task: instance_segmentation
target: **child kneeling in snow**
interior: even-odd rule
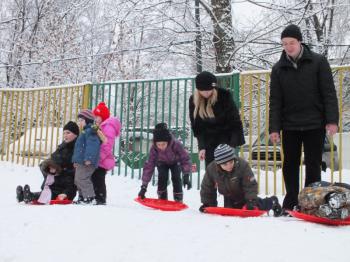
[[[141,199],[144,199],[148,184],[152,177],[155,167],[157,167],[158,173],[158,199],[168,200],[167,188],[169,173],[169,169],[171,172],[171,176],[173,187],[174,201],[182,202],[183,198],[183,194],[182,185],[189,190],[192,186],[189,176],[191,169],[191,161],[188,153],[184,148],[180,141],[171,135],[165,123],[160,123],[155,126],[153,133],[153,144],[150,149],[149,158],[146,162],[143,169],[142,182],[141,190],[138,195]],[[181,179],[181,170],[183,174],[183,183]]]
[[[233,148],[226,144],[221,144],[214,149],[214,160],[207,167],[201,185],[200,193],[202,205],[199,209],[200,212],[204,212],[206,207],[217,207],[217,191],[224,196],[224,208],[234,208],[239,209],[245,206],[249,210],[257,209],[264,210],[273,210],[275,216],[280,216],[282,213],[282,209],[276,196],[274,196],[262,199],[257,196],[258,186],[253,173],[248,163],[243,159],[236,156]]]
[[[50,200],[57,199],[62,200],[66,199],[73,200],[76,194],[76,188],[74,184],[74,176],[75,170],[72,162],[72,158],[74,147],[77,137],[79,134],[79,128],[77,124],[71,121],[70,121],[63,127],[63,143],[59,145],[56,151],[52,153],[50,158],[42,162],[39,166],[44,178],[42,186],[41,185],[42,192],[31,192],[29,185],[22,186],[18,186],[16,190],[17,200],[19,202],[31,203],[34,199],[43,204],[48,204]]]
[[[299,211],[311,215],[332,219],[347,219],[350,215],[350,185],[343,183],[333,183],[333,184],[326,182],[322,181],[313,183],[306,187],[300,192],[298,197]]]

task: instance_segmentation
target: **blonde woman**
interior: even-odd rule
[[[214,160],[214,149],[220,144],[227,144],[232,147],[236,147],[245,144],[242,124],[237,107],[234,102],[231,94],[228,90],[218,87],[216,77],[210,72],[203,71],[195,77],[196,86],[196,90],[189,100],[189,111],[191,123],[191,127],[195,137],[197,138],[199,150],[199,160],[205,160],[206,166]]]

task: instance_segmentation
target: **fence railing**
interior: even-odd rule
[[[157,80],[127,81],[92,84],[90,107],[95,107],[100,101],[104,101],[110,109],[112,113],[120,118],[122,125],[122,133],[116,151],[119,161],[118,169],[114,171],[119,175],[124,174],[124,175],[131,174],[131,178],[137,177],[140,178],[142,174],[142,166],[147,159],[149,150],[152,144],[152,131],[155,125],[160,122],[166,122],[175,137],[179,139],[188,150],[191,156],[193,167],[192,171],[197,174],[191,178],[196,180],[198,189],[201,180],[200,165],[198,158],[197,141],[193,138],[190,126],[188,108],[188,102],[190,97],[194,90],[194,77],[181,78]],[[231,90],[237,103],[239,102],[239,74],[236,73],[218,75],[219,84]],[[156,175],[152,178],[156,179]]]
[[[152,142],[152,131],[155,124],[159,122],[166,122],[175,136],[182,142],[191,154],[193,165],[192,182],[199,188],[201,180],[200,166],[196,141],[192,135],[188,113],[188,100],[194,89],[194,75],[193,77],[155,80],[120,81],[104,83],[75,85],[44,88],[22,89],[0,89],[0,160],[34,166],[51,154],[62,140],[62,127],[69,120],[76,120],[78,111],[83,108],[94,108],[99,102],[104,101],[110,109],[111,114],[120,118],[122,125],[122,133],[115,147],[115,153],[117,160],[114,174],[126,176],[130,174],[131,178],[140,178],[142,174],[142,167],[148,156],[148,152]],[[240,148],[240,155],[246,158],[255,170],[259,184],[260,193],[268,195],[272,193],[284,193],[284,185],[280,170],[283,160],[283,152],[280,145],[269,143],[268,134],[269,92],[270,71],[249,71],[247,72],[217,75],[220,86],[230,89],[240,110],[246,137],[246,144]],[[342,137],[343,123],[350,122],[349,87],[350,66],[333,67],[339,103],[340,121],[339,125],[340,133],[335,147],[332,139],[328,140],[330,144],[328,155],[327,167],[331,168],[331,180],[342,180],[343,156],[343,142]],[[301,166],[301,181],[303,181],[303,170]]]
[[[0,110],[0,161],[9,161],[25,165],[37,165],[41,160],[46,158],[55,150],[57,146],[62,140],[62,126],[69,120],[76,120],[77,113],[83,106],[85,97],[84,92],[85,84],[45,88],[21,89],[0,89],[0,99],[1,103]]]

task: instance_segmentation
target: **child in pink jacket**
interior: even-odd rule
[[[105,180],[106,172],[113,169],[115,165],[115,160],[114,156],[113,151],[115,140],[120,134],[121,124],[118,118],[114,117],[110,117],[110,113],[109,110],[104,102],[100,102],[94,110],[92,111],[95,116],[95,122],[102,132],[105,138],[100,148],[100,159],[98,165],[98,167],[95,171],[92,176],[92,180],[94,187],[96,198],[96,204],[101,205],[106,205],[106,185]]]

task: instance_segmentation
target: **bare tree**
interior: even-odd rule
[[[95,0],[64,0],[60,1],[48,0],[2,0],[0,6],[0,86],[25,87],[53,85],[89,81],[98,82],[120,79],[169,77],[194,74],[199,70],[203,69],[215,72],[230,72],[234,68],[239,70],[256,69],[267,69],[277,60],[281,50],[279,34],[287,24],[294,23],[301,26],[306,42],[319,52],[323,52],[332,61],[345,64],[349,55],[348,35],[349,29],[349,0],[301,0],[265,1],[246,0],[253,4],[258,5],[263,9],[263,17],[255,19],[243,29],[239,28],[232,24],[232,7],[236,3],[232,0],[163,0]],[[199,2],[199,9],[195,5],[195,1]]]
[[[244,52],[239,52],[238,68],[246,69],[251,68],[270,68],[272,64],[276,61],[281,50],[280,41],[279,37],[281,32],[285,26],[291,23],[297,24],[301,27],[304,38],[304,42],[317,52],[324,54],[331,60],[336,58],[343,59],[348,53],[349,44],[344,36],[348,34],[346,32],[349,28],[349,19],[350,3],[346,0],[341,0],[337,1],[331,0],[290,0],[278,1],[274,0],[265,2],[261,1],[246,0],[251,3],[257,5],[263,9],[263,18],[250,26],[251,30],[244,32],[239,32],[243,41],[239,45],[236,50],[240,49]]]

